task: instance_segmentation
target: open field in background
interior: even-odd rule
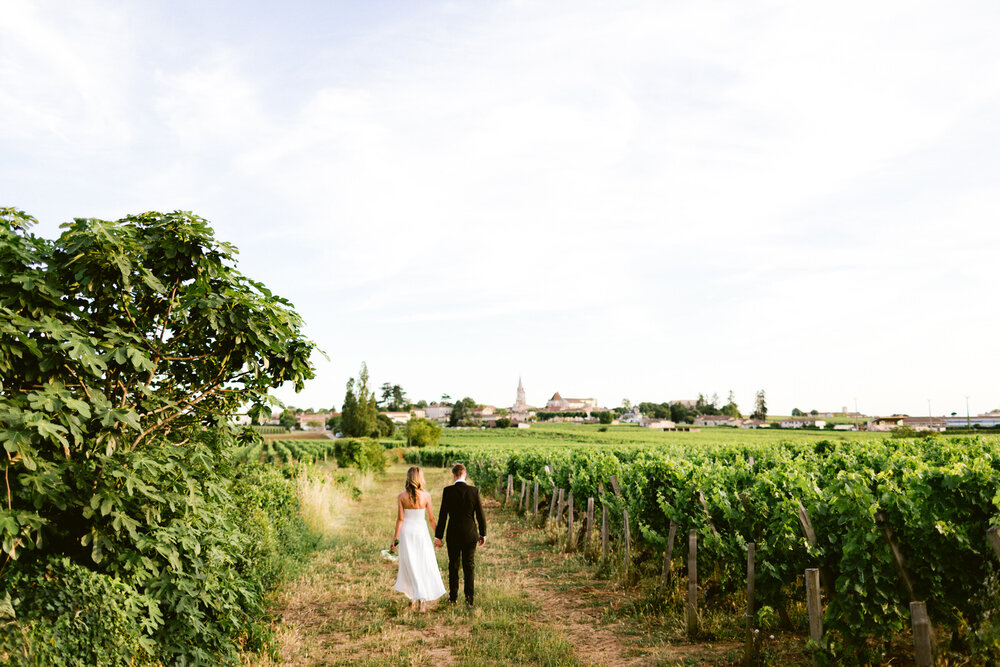
[[[764,429],[745,429],[721,427],[707,427],[695,432],[654,430],[632,425],[601,426],[595,424],[533,423],[529,429],[445,429],[441,437],[441,445],[465,446],[472,445],[547,445],[563,443],[606,445],[654,445],[661,444],[703,446],[737,444],[817,442],[822,440],[835,441],[856,441],[886,436],[874,433],[826,430]]]

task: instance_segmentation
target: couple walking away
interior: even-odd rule
[[[486,537],[486,524],[478,489],[467,482],[465,466],[459,463],[452,467],[453,484],[443,490],[438,523],[434,518],[430,494],[426,490],[422,471],[417,465],[408,469],[404,491],[397,496],[398,509],[394,540],[390,552],[399,549],[397,578],[394,589],[405,594],[423,613],[427,602],[441,597],[445,592],[427,527],[428,520],[435,534],[433,546],[442,546],[442,536],[447,544],[449,563],[449,603],[457,602],[459,571],[461,565],[464,578],[464,593],[466,604],[471,609],[474,604],[474,563],[476,547],[484,545]]]

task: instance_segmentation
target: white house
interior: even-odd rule
[[[417,409],[411,412],[386,412],[380,413],[385,415],[395,424],[405,425],[411,418],[422,418],[425,414],[423,410]]]
[[[299,426],[302,430],[325,430],[327,422],[332,415],[328,412],[323,413],[300,413],[296,415]]]
[[[892,415],[894,416],[875,417],[868,422],[867,427],[867,431],[888,432],[900,425],[903,420],[908,418],[903,415]]]
[[[791,417],[781,421],[780,424],[781,428],[822,428],[826,425],[826,421],[818,419],[814,417]]]
[[[676,430],[676,423],[670,420],[664,419],[652,419],[645,421],[643,425],[647,428],[662,430]]]
[[[702,415],[694,419],[693,425],[698,426],[726,426],[735,427],[740,425],[740,420],[728,415]]]
[[[434,403],[423,408],[427,419],[434,421],[448,420],[453,410],[452,406],[445,405]]]

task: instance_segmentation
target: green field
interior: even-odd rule
[[[595,424],[535,423],[528,429],[445,429],[441,437],[441,446],[512,445],[534,446],[567,443],[617,445],[679,445],[688,444],[698,447],[717,445],[773,443],[799,443],[825,440],[833,442],[866,440],[879,436],[873,433],[821,430],[772,429],[747,429],[720,427],[707,427],[695,432],[674,431],[667,432],[644,428],[634,425],[601,426]]]

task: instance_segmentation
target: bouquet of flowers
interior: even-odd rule
[[[393,541],[393,543],[390,549],[385,549],[381,550],[381,555],[383,559],[388,562],[398,562],[398,557],[394,552],[397,547],[399,543],[398,539]]]

